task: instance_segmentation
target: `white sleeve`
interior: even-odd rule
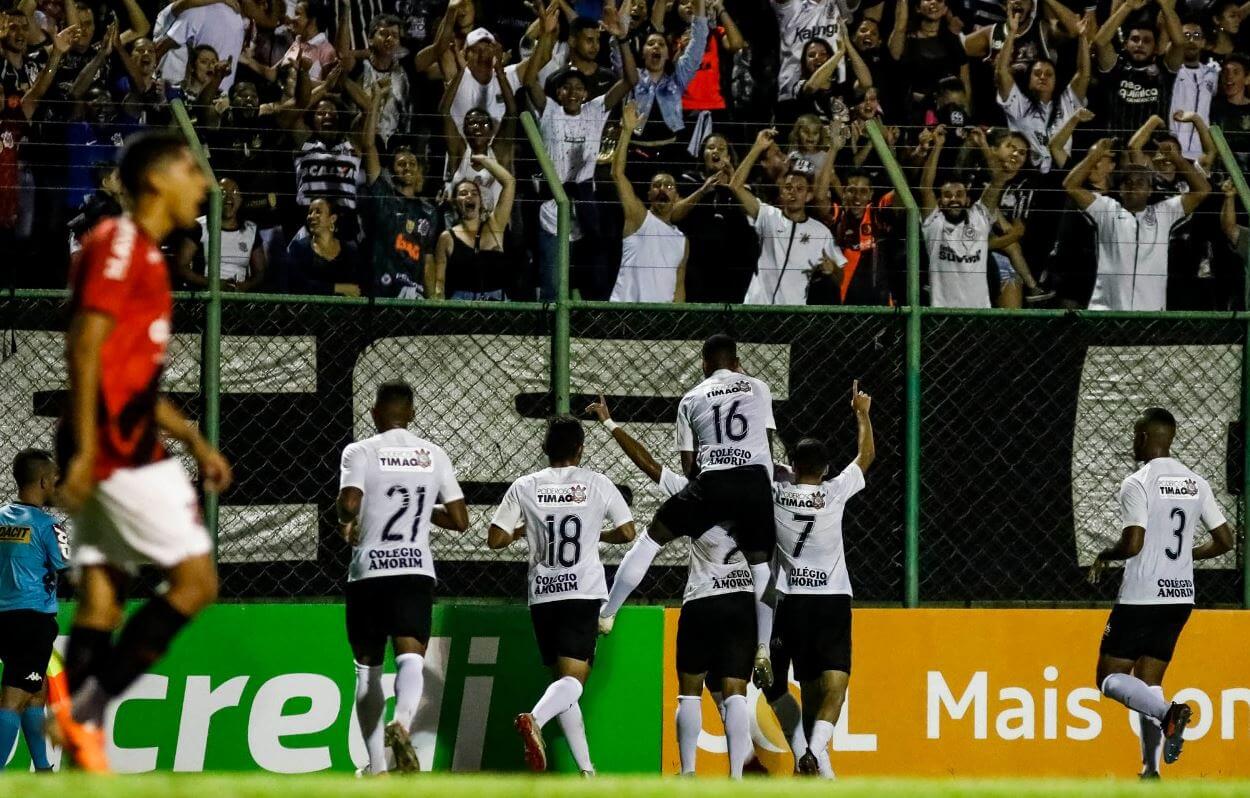
[[[864,488],[866,483],[863,472],[854,460],[834,479],[827,483],[832,487],[834,492],[845,500],[853,496]]]
[[[1178,222],[1185,217],[1182,196],[1178,195],[1169,198],[1155,205],[1156,216],[1163,229],[1169,229]]]
[[[757,380],[757,385],[762,389],[761,393],[764,400],[764,407],[766,414],[765,425],[766,429],[775,431],[777,427],[775,420],[773,409],[773,400],[771,390],[768,385],[761,380]]]
[[[1214,498],[1214,494],[1209,485],[1203,482],[1203,495],[1200,513],[1203,523],[1207,526],[1208,530],[1212,530],[1228,522]]]
[[[775,221],[775,216],[777,209],[773,206],[761,201],[753,225],[757,233],[764,233],[766,227]]]
[[[1093,221],[1096,226],[1101,227],[1102,223],[1113,214],[1118,205],[1115,201],[1103,194],[1095,194],[1095,200],[1086,207],[1085,212]]]
[[[840,246],[839,247],[832,233],[827,240],[823,250],[823,253],[836,263],[840,267],[846,265],[848,261]]]
[[[188,21],[188,16],[189,12],[184,12],[184,14],[175,19],[164,35],[166,37],[173,41],[180,46],[185,46],[194,34]]]
[[[684,489],[687,485],[689,480],[678,475],[665,466],[662,470],[658,485],[661,491],[667,496],[672,496]]]
[[[689,403],[683,399],[678,408],[675,434],[676,446],[678,451],[694,452],[694,440],[693,433],[688,416],[689,410]]]
[[[609,478],[601,475],[601,484],[606,505],[606,515],[610,522],[613,529],[618,528],[622,525],[633,521],[633,516],[621,492]]]
[[[1147,498],[1144,488],[1136,479],[1128,478],[1122,484],[1119,497],[1122,529],[1132,526],[1137,526],[1145,529],[1148,521]]]
[[[519,495],[519,481],[513,483],[505,494],[491,521],[491,526],[497,526],[506,531],[511,532],[522,525],[523,517]]]
[[[1027,107],[1027,101],[1017,86],[1013,83],[1007,98],[1003,99],[995,88],[995,96],[1008,121],[1016,121],[1023,117]]]
[[[358,443],[352,443],[343,450],[341,461],[340,489],[352,487],[364,490],[366,478],[368,455],[366,448]]]
[[[453,465],[445,451],[439,451],[436,460],[436,473],[439,485],[438,495],[441,502],[446,503],[462,500],[464,495],[456,476]]]

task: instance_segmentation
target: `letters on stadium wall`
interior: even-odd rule
[[[107,713],[110,763],[120,772],[173,771],[266,771],[280,773],[350,771],[368,762],[354,711],[354,666],[344,632],[343,605],[335,603],[231,604],[214,606],[186,630],[153,674],[144,675]],[[425,691],[412,738],[423,768],[444,771],[514,771],[526,768],[512,722],[515,715],[532,708],[551,678],[540,663],[526,606],[437,605],[425,669]],[[581,700],[595,764],[604,774],[659,771],[662,609],[654,607],[624,608],[621,629],[599,643],[594,673]],[[578,772],[555,722],[546,730],[553,771]],[[393,708],[394,664],[388,658],[383,684],[390,712]],[[13,770],[30,767],[24,742],[13,753]],[[62,629],[68,629],[70,607],[62,609]]]
[[[853,663],[848,700],[832,741],[831,763],[839,776],[1133,776],[1140,768],[1136,717],[1121,705],[1101,696],[1094,683],[1097,648],[1108,613],[1098,610],[923,610],[857,609],[854,616]],[[1250,676],[1244,666],[1250,656],[1250,616],[1242,611],[1196,611],[1183,633],[1164,685],[1170,699],[1189,702],[1196,709],[1180,762],[1163,770],[1163,777],[1250,777]],[[789,748],[765,699],[751,686],[752,729],[757,757],[774,774],[788,776],[794,768]],[[697,771],[708,775],[727,773],[727,748],[722,724],[710,696],[705,695]],[[680,770],[675,731],[676,677],[670,665],[665,672],[663,772]],[[668,610],[665,625],[665,662],[673,663],[678,610]]]

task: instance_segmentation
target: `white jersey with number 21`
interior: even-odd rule
[[[1194,604],[1194,581],[1192,551],[1199,518],[1209,530],[1227,523],[1208,482],[1173,458],[1164,457],[1154,459],[1123,481],[1119,497],[1122,527],[1138,526],[1145,530],[1141,552],[1126,561],[1118,604]]]
[[[589,469],[571,466],[547,469],[518,478],[508,489],[491,523],[507,531],[512,531],[524,524],[529,548],[529,605],[565,599],[607,599],[607,585],[598,547],[605,516],[614,529],[634,519],[619,489],[604,475]]]
[[[771,471],[772,460],[767,431],[776,428],[773,412],[771,391],[763,381],[726,369],[720,369],[684,395],[678,407],[676,426],[676,440],[678,451],[696,452],[696,460],[701,472],[723,470],[753,465],[763,465]]]
[[[777,568],[776,589],[782,594],[827,595],[853,595],[845,560],[842,521],[846,501],[865,487],[863,471],[853,461],[837,477],[817,485],[800,484],[778,480],[774,486],[774,513],[777,537]]]
[[[683,596],[683,604],[699,599],[738,592],[753,593],[753,578],[745,558],[728,532],[722,526],[714,526],[690,543],[687,581]],[[690,480],[664,467],[658,485],[666,496],[672,496],[685,488]]]
[[[353,581],[375,577],[411,574],[435,576],[429,538],[432,511],[435,503],[459,501],[463,496],[448,455],[442,448],[404,429],[392,429],[347,446],[342,453],[340,488],[355,487],[363,492],[360,519],[360,543],[353,548],[348,580]]]

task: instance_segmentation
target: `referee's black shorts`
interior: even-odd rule
[[[388,638],[412,636],[427,646],[432,629],[433,577],[419,574],[401,574],[356,580],[348,583],[345,595],[346,625],[348,640],[354,651],[379,660],[383,656]]]
[[[547,667],[553,667],[560,657],[593,663],[598,633],[599,611],[603,601],[596,599],[564,599],[531,605],[530,610],[533,627],[542,662]]]
[[[4,666],[0,685],[20,689],[32,694],[38,693],[44,686],[46,673],[58,630],[56,615],[32,610],[12,610],[0,612],[0,661]]]
[[[684,674],[707,674],[712,684],[726,678],[746,680],[751,675],[756,645],[756,631],[754,597],[752,592],[736,592],[695,599],[683,604],[679,616],[676,643],[676,663],[678,672]]]
[[[667,499],[657,511],[656,520],[676,535],[696,539],[713,526],[721,525],[728,530],[741,551],[771,554],[776,540],[773,511],[772,482],[764,465],[751,465],[731,469],[701,472],[682,490]]]
[[[801,682],[819,678],[824,671],[851,672],[851,597],[846,595],[816,595],[799,594],[783,596],[777,609],[777,634],[791,658],[795,678]]]
[[[1170,663],[1178,639],[1193,609],[1193,604],[1178,604],[1149,605],[1117,604],[1113,607],[1104,631],[1100,647],[1100,654],[1114,658],[1135,661],[1144,656]]]

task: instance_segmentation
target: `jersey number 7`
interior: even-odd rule
[[[812,531],[816,518],[810,515],[793,514],[793,520],[797,522],[804,522],[805,525],[796,543],[792,556],[798,558],[801,554],[803,548],[808,537]]]
[[[407,511],[411,504],[411,497],[408,489],[401,485],[394,485],[387,490],[386,495],[389,498],[397,494],[401,495],[401,505],[390,518],[383,530],[381,537],[384,542],[397,542],[403,539],[402,533],[391,534],[392,528]],[[411,534],[410,543],[417,540],[426,497],[426,487],[419,487],[416,492],[417,498],[417,505],[411,527]]]

